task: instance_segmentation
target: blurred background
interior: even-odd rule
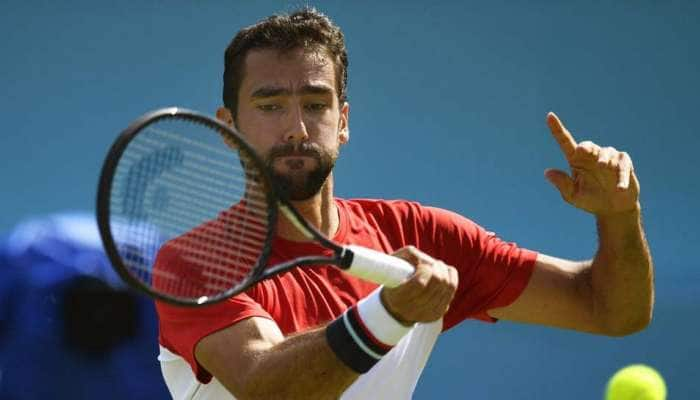
[[[155,317],[148,300],[127,294],[101,254],[92,218],[99,167],[112,141],[131,120],[148,110],[175,104],[213,114],[220,104],[223,51],[237,30],[270,14],[310,4],[332,17],[345,32],[349,55],[350,144],[343,149],[336,171],[337,194],[342,197],[406,198],[457,211],[513,242],[549,254],[572,259],[591,258],[597,246],[594,218],[565,204],[543,177],[545,167],[565,168],[565,162],[544,121],[547,111],[556,111],[576,138],[623,149],[631,154],[641,183],[644,223],[656,266],[657,299],[653,324],[644,332],[619,339],[503,322],[492,325],[469,320],[441,336],[415,393],[415,398],[528,399],[601,399],[606,379],[625,364],[642,362],[655,366],[667,380],[671,399],[700,398],[697,367],[692,362],[699,358],[700,272],[697,260],[700,190],[698,152],[700,137],[695,120],[700,90],[700,3],[691,1],[541,1],[519,2],[492,1],[396,2],[385,0],[348,2],[232,1],[80,1],[60,2],[3,0],[0,18],[0,112],[3,123],[0,139],[0,205],[0,398],[168,398],[158,367]],[[109,306],[105,309],[74,311],[96,297]],[[50,381],[51,392],[41,392],[40,381]]]

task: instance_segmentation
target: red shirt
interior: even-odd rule
[[[348,200],[336,199],[340,220],[339,228],[333,240],[340,243],[359,245],[389,253],[409,244],[459,270],[459,285],[454,299],[443,321],[443,331],[468,318],[495,322],[486,312],[491,309],[505,306],[513,302],[525,287],[533,270],[536,253],[505,242],[468,219],[451,212],[406,201],[364,200]],[[216,304],[195,308],[177,307],[160,302],[156,303],[160,325],[160,344],[187,360],[201,382],[208,383],[212,376],[194,360],[194,349],[199,340],[212,333],[253,316],[273,319],[285,335],[303,331],[334,319],[360,299],[369,294],[377,285],[351,276],[332,266],[316,266],[296,268],[260,282],[244,293]],[[276,237],[273,244],[269,265],[300,256],[329,251],[312,242],[293,242]],[[158,260],[173,259],[159,253]]]

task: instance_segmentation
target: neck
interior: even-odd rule
[[[332,238],[338,230],[339,224],[339,218],[337,208],[334,201],[333,190],[333,177],[331,173],[327,179],[318,194],[307,200],[291,202],[294,207],[305,220],[327,237]],[[295,241],[308,241],[309,239],[304,235],[288,220],[284,214],[280,214],[277,230],[277,234],[284,239]]]

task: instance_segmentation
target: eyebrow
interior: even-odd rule
[[[265,86],[255,90],[251,95],[252,98],[266,98],[278,96],[289,96],[293,92],[286,88],[270,86]],[[333,94],[334,90],[330,87],[326,85],[312,84],[308,84],[301,87],[297,92],[299,95],[320,94]]]

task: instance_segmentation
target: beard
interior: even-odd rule
[[[280,196],[288,200],[295,201],[307,200],[319,193],[331,172],[333,168],[338,155],[337,151],[326,151],[316,144],[306,143],[295,144],[287,143],[272,148],[266,157],[265,162],[272,178],[279,191]],[[274,162],[278,159],[287,156],[301,156],[313,158],[317,163],[312,170],[302,170],[303,162],[299,162],[299,166],[295,166],[293,160],[290,166],[291,171],[287,173],[278,172],[274,167]]]

